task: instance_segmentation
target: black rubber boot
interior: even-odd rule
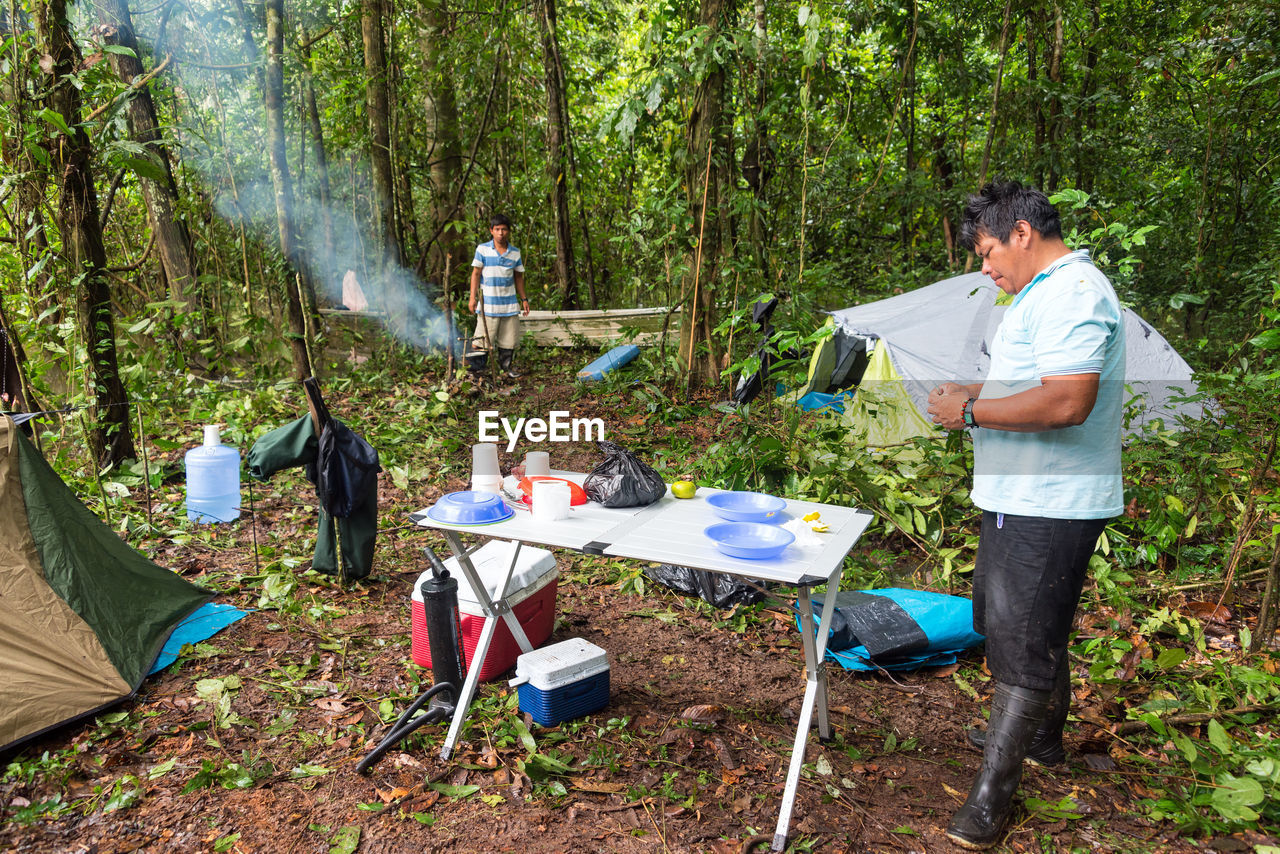
[[[1044,718],[1037,730],[1025,757],[1027,761],[1044,766],[1055,766],[1065,762],[1065,750],[1062,739],[1071,699],[1069,666],[1065,655],[1057,672]],[[969,743],[980,750],[985,747],[986,731],[971,729],[966,731],[966,737]]]
[[[1051,692],[1034,690],[996,683],[994,695],[981,768],[964,805],[955,813],[946,833],[953,842],[968,849],[983,850],[999,842],[1012,808],[1012,801],[1022,775],[1022,761],[1040,723],[1044,718]]]
[[[514,350],[510,349],[498,348],[498,356],[499,366],[506,375],[511,378],[517,378],[522,375],[512,367],[514,354]]]

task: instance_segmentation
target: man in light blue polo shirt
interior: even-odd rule
[[[477,315],[476,327],[466,358],[469,373],[476,378],[481,377],[486,367],[489,350],[496,344],[500,369],[510,378],[520,377],[513,365],[514,352],[520,338],[520,316],[529,314],[530,306],[524,290],[524,267],[520,250],[509,242],[511,227],[509,219],[501,214],[495,214],[490,221],[491,241],[478,245],[472,264],[469,303],[470,310]]]
[[[965,848],[984,849],[1000,841],[1026,757],[1048,765],[1064,761],[1062,734],[1071,697],[1067,642],[1090,559],[1106,521],[1124,511],[1120,457],[1126,344],[1120,305],[1110,283],[1083,251],[1072,252],[1062,240],[1059,215],[1042,192],[1009,181],[989,184],[967,201],[959,240],[982,259],[982,271],[1013,298],[992,341],[990,373],[982,383],[943,383],[929,395],[929,414],[943,428],[972,430],[975,460],[973,501],[983,512],[973,589],[975,630],[986,636],[987,665],[996,683],[987,733],[970,733],[970,740],[984,748],[983,763],[967,799],[947,828],[947,836]]]

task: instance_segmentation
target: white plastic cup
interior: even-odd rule
[[[531,503],[532,516],[535,520],[547,522],[562,520],[569,517],[571,497],[569,485],[561,481],[539,481],[532,482]]]
[[[472,477],[471,484],[472,491],[500,494],[503,482],[503,478],[499,475],[481,475]]]
[[[549,453],[544,451],[531,451],[526,454],[524,462],[526,477],[543,476],[550,476],[550,470]]]
[[[499,467],[497,443],[479,443],[472,446],[473,457],[472,470],[473,479],[479,477],[500,477],[501,473]]]

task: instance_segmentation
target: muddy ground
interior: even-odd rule
[[[282,606],[261,600],[266,564],[286,553],[302,557],[315,518],[295,479],[258,488],[255,525],[247,517],[216,534],[148,543],[156,561],[222,593],[217,598],[255,611],[143,686],[118,714],[64,729],[23,750],[0,788],[4,817],[0,848],[26,852],[227,851],[254,852],[655,852],[732,852],[769,849],[804,683],[798,636],[785,602],[770,603],[751,616],[714,610],[653,586],[642,595],[621,592],[607,560],[562,552],[554,641],[580,636],[608,650],[611,668],[610,705],[591,717],[546,730],[524,719],[535,746],[531,755],[506,681],[487,682],[454,757],[438,759],[444,727],[426,726],[361,777],[354,766],[386,732],[387,711],[401,709],[431,678],[410,659],[409,600],[424,544],[446,551],[441,536],[405,527],[407,513],[464,484],[456,473],[397,489],[385,472],[380,485],[382,526],[375,575],[349,590],[294,567],[298,585]],[[955,667],[888,677],[829,671],[833,739],[824,745],[812,734],[791,826],[791,850],[950,852],[944,831],[981,759],[964,745],[963,730],[980,722],[989,693],[979,649]],[[1067,734],[1071,759],[1064,769],[1028,768],[1021,791],[1033,808],[1020,810],[1002,851],[1191,851],[1205,846],[1179,838],[1176,827],[1147,821],[1140,800],[1152,796],[1124,738],[1113,734],[1115,707],[1089,685],[1076,661],[1077,715]],[[567,400],[566,388],[544,379],[523,384],[535,409]],[[556,462],[567,468],[593,465],[594,451],[583,447]],[[587,398],[573,404],[578,414],[609,413],[609,404]],[[512,392],[505,387],[472,400],[478,409]],[[1248,839],[1224,839],[1219,850],[1247,850]],[[210,680],[218,680],[228,701],[209,696]],[[707,432],[707,423],[689,422],[678,429]]]

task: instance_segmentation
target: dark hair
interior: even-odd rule
[[[499,213],[492,216],[490,220],[490,229],[501,225],[504,225],[510,228],[511,224],[510,220],[504,215]]]
[[[984,186],[978,194],[969,196],[963,214],[958,236],[959,243],[966,249],[972,250],[978,238],[985,234],[1003,243],[1007,241],[1017,221],[1024,220],[1044,238],[1061,237],[1061,221],[1058,212],[1043,192],[1033,187],[1026,187],[1015,181],[995,181]]]

